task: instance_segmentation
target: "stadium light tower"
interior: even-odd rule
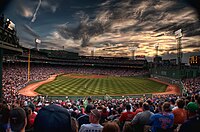
[[[131,59],[134,60],[135,58],[135,52],[137,49],[137,47],[135,46],[131,47],[129,49],[131,52]]]
[[[90,53],[91,56],[94,56],[95,52],[95,47],[87,47],[87,49]]]
[[[156,53],[155,57],[158,57],[158,53],[159,45],[157,42],[154,46],[156,51]]]
[[[155,67],[154,71],[157,75],[157,71],[158,59],[158,52],[159,44],[157,43],[154,45],[156,52],[154,59],[154,69]]]
[[[181,52],[182,48],[181,39],[183,35],[182,34],[182,30],[180,29],[176,31],[175,32],[175,36],[177,43],[177,51],[178,65],[179,69],[181,69],[182,57],[182,50]]]
[[[38,44],[41,44],[41,40],[36,38],[35,41],[35,49],[38,50]]]
[[[95,50],[94,46],[91,50],[91,56],[94,56],[95,54]]]

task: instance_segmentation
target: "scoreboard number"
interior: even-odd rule
[[[200,56],[191,56],[189,59],[189,64],[192,65],[200,65]]]

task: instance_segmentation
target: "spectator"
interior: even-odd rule
[[[1,119],[1,127],[3,132],[7,132],[10,128],[9,121],[10,113],[10,109],[9,105],[5,104],[2,104],[1,113],[2,114]]]
[[[162,106],[164,102],[160,101],[156,106],[154,113],[161,113],[162,111]]]
[[[132,105],[128,104],[126,106],[126,112],[122,112],[120,118],[119,116],[119,121],[122,122],[127,121],[131,121],[135,115],[135,113],[130,111],[131,110],[131,106]]]
[[[97,109],[93,109],[93,111],[92,109],[89,117],[90,124],[83,124],[80,129],[79,132],[84,132],[88,131],[92,132],[93,131],[98,132],[102,132],[103,126],[99,124],[100,118],[101,118],[101,114]]]
[[[130,123],[131,122],[125,122],[124,126],[123,127],[122,132],[133,132],[134,131]]]
[[[116,120],[116,118],[118,115],[117,111],[113,109],[111,112],[111,115],[107,117],[107,120],[113,121],[115,118]]]
[[[71,117],[71,122],[72,128],[72,132],[78,132],[78,126],[79,128],[77,120],[73,117]]]
[[[34,126],[34,132],[64,132],[68,131],[70,132],[72,130],[71,125],[71,117],[68,111],[64,108],[60,106],[53,104],[51,104],[51,105],[43,107],[40,109],[35,119]]]
[[[103,128],[102,132],[120,132],[120,129],[117,123],[115,122],[109,122],[105,123],[105,124]]]
[[[200,95],[198,95],[198,99],[197,97],[196,101],[199,107],[197,113],[198,114],[200,115]]]
[[[35,117],[34,119],[30,117],[34,114],[33,113],[31,108],[27,106],[27,107],[24,108],[25,112],[26,112],[27,122],[26,128],[26,132],[32,132],[33,130],[33,126]]]
[[[126,112],[122,112],[120,118],[119,116],[119,120],[121,131],[123,127],[123,126],[127,120],[129,123],[134,117],[135,116],[135,112],[131,112],[130,109],[131,111],[131,106],[132,105],[128,104],[126,106]]]
[[[89,120],[89,116],[91,112],[92,108],[93,109],[95,108],[91,105],[87,105],[86,107],[85,114],[81,115],[77,120],[79,125],[79,130],[82,124],[89,124],[90,123]]]
[[[171,98],[173,99],[170,99],[171,108],[172,110],[175,106],[175,102],[176,103],[175,99]]]
[[[188,120],[181,125],[180,128],[179,132],[192,132],[199,131],[200,129],[200,115],[197,114],[197,111],[199,107],[197,103],[193,102],[189,102],[191,103],[188,103],[186,109],[187,107],[188,115]]]
[[[109,116],[109,112],[108,112],[106,107],[103,107],[101,113],[100,125],[101,124],[102,124],[106,121],[108,116]]]
[[[86,106],[90,104],[91,106],[92,104],[92,98],[90,97],[88,97],[87,100],[84,101],[84,106],[86,109]],[[86,87],[86,86],[85,85],[85,87]]]
[[[25,132],[25,128],[27,124],[27,119],[26,114],[24,109],[20,107],[15,107],[17,108],[12,109],[10,115],[10,120],[11,130],[15,132]]]
[[[137,113],[131,122],[131,126],[132,124],[135,131],[136,132],[143,132],[144,130],[144,125],[147,125],[149,122],[150,118],[153,114],[150,110],[149,104],[146,102],[144,102],[142,106],[143,110],[143,112],[139,112],[138,115]]]
[[[173,127],[174,117],[173,113],[171,113],[170,103],[168,102],[164,102],[163,106],[162,107],[162,111],[161,113],[157,113],[151,116],[150,119],[150,125],[152,126],[151,129],[152,132],[162,132],[166,131],[169,132],[173,132]]]
[[[143,102],[141,100],[137,105],[137,110],[136,108],[135,114],[136,114],[143,111],[142,105],[143,107]]]
[[[177,99],[176,102],[177,107],[178,105],[177,109],[176,106],[172,111],[172,112],[174,115],[174,129],[176,129],[179,124],[183,124],[187,118],[187,111],[184,109],[185,103],[183,99]]]
[[[149,103],[150,107],[150,111],[153,112],[155,111],[154,105],[152,100],[150,98],[149,100],[148,98],[147,103]]]
[[[35,110],[35,105],[31,103],[29,105],[30,109],[31,107],[31,112],[32,112],[29,118],[30,124],[31,125],[35,124],[34,123],[35,117],[36,119],[37,112]]]

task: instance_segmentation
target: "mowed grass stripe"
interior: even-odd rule
[[[93,81],[92,82],[88,87],[89,90],[87,91],[90,93],[94,95],[97,95],[103,92],[102,91],[99,87],[98,89],[97,85],[98,79],[92,79]],[[91,91],[92,92],[90,92],[90,91]]]
[[[123,92],[122,91],[126,94],[128,94],[133,92],[135,92],[131,90],[129,85],[127,84],[129,83],[124,83],[126,82],[122,79],[124,78],[120,78],[116,77],[116,79],[115,77],[113,81],[117,83],[116,84],[118,88],[116,89],[119,89],[119,92]]]
[[[136,87],[134,88],[142,93],[146,92],[144,91],[149,91],[150,93],[156,91],[154,90],[158,90],[159,89],[154,89],[155,86],[155,88],[158,87],[154,85],[161,85],[160,86],[164,85],[162,84],[158,84],[156,81],[155,84],[153,83],[155,82],[149,82],[149,80],[146,80],[142,78],[137,78],[133,81],[128,79],[127,82],[128,83],[133,85],[133,87]],[[165,88],[166,88],[165,84],[164,87]],[[163,91],[163,89],[160,90]]]
[[[42,85],[35,91],[41,94],[50,95],[68,95],[66,96],[75,95],[83,96],[94,95],[103,95],[107,94],[112,95],[135,94],[139,94],[157,92],[162,92],[166,89],[166,85],[159,83],[146,79],[141,78],[125,77],[114,77],[110,76],[103,78],[73,78],[69,76],[58,76],[55,80],[49,83]],[[78,75],[77,73],[76,76]]]
[[[119,78],[113,77],[112,80],[112,84],[114,84],[114,86],[116,89],[116,94],[118,94],[122,92],[126,94],[127,94],[126,90],[124,89],[125,87],[121,87],[121,80],[120,82],[121,78]],[[126,89],[127,89],[128,88],[126,88]]]
[[[133,87],[133,85],[131,85],[127,82],[125,78],[118,78],[120,79],[116,78],[115,78],[118,83],[121,89],[122,88],[126,94],[132,93],[136,92],[130,87]]]

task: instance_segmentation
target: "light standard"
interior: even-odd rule
[[[175,37],[177,41],[177,52],[178,66],[179,71],[178,74],[178,78],[181,79],[181,70],[182,56],[182,50],[181,52],[182,48],[181,39],[183,35],[182,34],[182,30],[180,29],[176,31],[175,32]]]
[[[86,48],[89,50],[91,56],[93,57],[95,54],[95,47],[90,47]]]
[[[155,47],[156,53],[155,57],[158,57],[158,52],[159,44],[158,43],[154,45]]]
[[[41,44],[41,40],[39,39],[35,39],[35,47],[37,51],[38,49],[38,44]]]
[[[137,49],[137,47],[135,46],[131,47],[129,49],[131,52],[131,59],[134,60],[135,58],[134,59],[135,53],[135,52]]]
[[[182,50],[181,52],[182,48],[181,40],[182,36],[182,30],[180,29],[176,31],[175,32],[175,37],[177,41],[177,54],[178,62],[178,66],[179,70],[181,70],[182,56]]]
[[[156,52],[154,60],[154,69],[155,67],[154,72],[156,74],[157,74],[157,70],[158,58],[158,52],[159,44],[157,43],[154,45]]]

